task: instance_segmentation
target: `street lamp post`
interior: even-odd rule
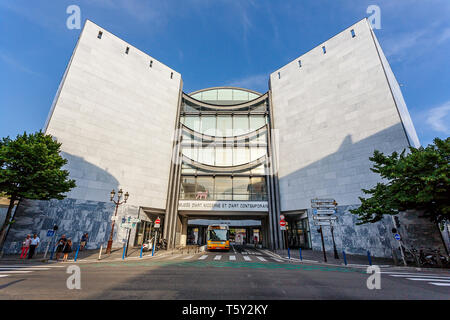
[[[126,202],[129,196],[128,192],[125,193],[124,197],[124,201],[121,202],[121,200],[123,193],[122,189],[119,190],[117,194],[117,200],[118,201],[114,200],[115,193],[114,189],[113,189],[110,194],[110,201],[112,201],[115,205],[115,212],[114,217],[118,216],[117,215],[119,205],[120,205]],[[115,223],[115,219],[113,219],[112,222],[110,235],[107,246],[106,253],[110,255],[112,247],[113,240],[113,236]]]

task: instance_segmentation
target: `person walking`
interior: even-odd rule
[[[57,247],[56,250],[56,261],[58,261],[60,256],[63,251],[65,245],[67,241],[65,234],[64,233],[58,241]]]
[[[23,259],[27,257],[27,254],[29,250],[31,242],[31,237],[29,233],[26,237],[26,238],[23,243],[22,249],[20,257],[20,259]]]
[[[83,250],[87,243],[89,235],[88,237],[88,233],[86,233],[81,237],[80,246],[80,251],[84,251]]]
[[[32,240],[31,238],[29,253],[28,255],[28,259],[30,259],[32,258],[34,254],[36,249],[38,246],[40,242],[40,240],[36,233],[35,235],[34,233]]]
[[[63,249],[64,256],[63,257],[63,261],[67,261],[69,255],[72,251],[72,243],[71,239],[68,239]]]

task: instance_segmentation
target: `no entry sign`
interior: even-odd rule
[[[286,221],[284,220],[280,220],[279,225],[280,223],[280,229],[282,230],[286,230]]]
[[[161,227],[160,226],[160,218],[158,217],[155,221],[154,227],[157,228]]]

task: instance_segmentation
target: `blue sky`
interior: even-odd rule
[[[0,6],[0,137],[39,130],[43,126],[61,78],[81,30],[66,28],[67,7],[74,4],[80,7],[82,21],[89,19],[174,69],[182,74],[185,93],[211,86],[233,85],[263,92],[267,91],[268,75],[275,70],[368,15],[365,11],[369,5],[378,5],[381,10],[381,29],[375,31],[382,47],[400,84],[420,140],[423,145],[430,143],[434,137],[447,138],[450,131],[450,0],[392,0],[382,1],[351,0],[162,0],[156,1],[134,0],[95,0],[77,1],[49,0],[45,1],[13,0],[1,0]]]

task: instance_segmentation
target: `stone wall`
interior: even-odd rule
[[[83,233],[88,232],[89,234],[88,249],[92,249],[99,248],[103,243],[104,247],[109,238],[111,227],[111,217],[114,213],[115,207],[113,203],[81,200],[67,198],[63,200],[40,201],[34,200],[25,200],[20,203],[15,216],[15,221],[10,230],[4,248],[5,254],[13,254],[19,252],[23,241],[27,234],[37,233],[41,240],[41,244],[38,248],[38,252],[44,251],[51,238],[47,237],[47,230],[52,229],[54,225],[58,225],[57,237],[64,234],[73,241],[76,246],[77,246]],[[138,207],[126,205],[120,205],[118,212],[119,219],[115,226],[114,239],[113,247],[123,247],[122,239],[127,237],[126,229],[120,228],[121,217],[128,216],[138,217]],[[130,243],[134,242],[135,229],[131,229]]]
[[[336,211],[337,221],[334,227],[334,234],[337,249],[340,255],[344,249],[345,253],[366,255],[368,250],[375,257],[384,257],[388,258],[392,257],[392,251],[398,252],[399,242],[394,239],[392,231],[394,224],[391,216],[385,216],[381,221],[357,226],[358,216],[351,214],[349,210],[359,207],[357,205],[347,205],[343,206],[338,206]],[[402,236],[403,244],[409,248],[429,248],[438,249],[444,252],[443,242],[437,226],[416,212],[406,212],[398,215],[400,223],[399,231]],[[321,251],[322,247],[320,233],[316,231],[319,227],[314,225],[312,209],[308,209],[308,219],[310,223],[312,249]],[[333,252],[333,246],[330,227],[323,227],[325,247],[327,252]],[[396,253],[398,258],[400,253]]]

